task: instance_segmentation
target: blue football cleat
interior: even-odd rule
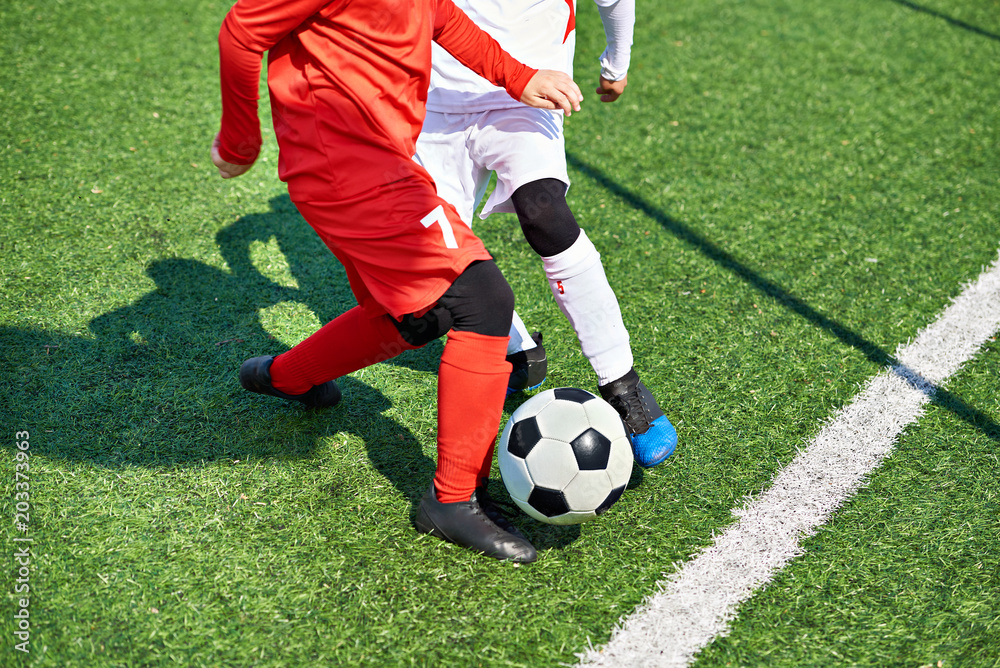
[[[601,396],[619,412],[625,425],[636,463],[641,467],[650,468],[663,462],[674,452],[677,442],[676,430],[660,408],[648,388],[640,381],[637,373],[632,369],[623,377],[599,388]]]
[[[512,366],[507,392],[508,396],[517,392],[536,389],[542,385],[547,375],[547,359],[545,350],[542,344],[542,336],[540,332],[534,332],[531,336],[536,345],[535,347],[526,351],[521,351],[507,355],[506,359]]]

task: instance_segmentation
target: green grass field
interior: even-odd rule
[[[635,474],[622,500],[600,519],[576,528],[556,528],[518,518],[542,556],[533,566],[502,565],[415,532],[411,516],[434,471],[437,343],[342,379],[345,400],[335,409],[311,412],[240,389],[235,375],[242,359],[284,351],[354,303],[342,269],[295,211],[277,177],[274,132],[266,132],[263,158],[246,177],[223,182],[207,156],[219,117],[216,35],[228,3],[188,0],[163,3],[83,1],[0,5],[0,100],[0,427],[3,611],[0,615],[0,666],[559,666],[597,644],[669,574],[734,520],[730,511],[761,490],[823,423],[996,257],[1000,241],[1000,0],[640,2],[630,87],[619,103],[603,106],[592,92],[604,36],[594,4],[580,1],[576,77],[588,98],[567,124],[572,207],[601,253],[630,330],[638,368],[678,429],[680,445],[668,464]],[[1000,666],[1000,402],[1000,348],[994,341],[960,372],[859,494],[803,546],[804,554],[742,608],[729,633],[699,654],[698,666]],[[517,293],[519,314],[543,333],[550,358],[549,386],[595,387],[595,379],[512,216],[495,216],[476,227]],[[30,522],[16,531],[15,434],[30,433]],[[18,549],[30,542],[30,654],[17,651]],[[495,468],[495,496],[506,496]]]

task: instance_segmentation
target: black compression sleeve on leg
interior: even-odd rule
[[[445,334],[452,326],[451,314],[439,303],[434,306],[422,316],[416,317],[412,314],[405,315],[400,322],[391,319],[403,339],[412,346],[421,347]]]
[[[454,329],[462,331],[469,331],[488,336],[508,336],[514,305],[514,294],[494,261],[475,261],[470,264],[428,312],[418,318],[412,315],[404,316],[401,322],[393,321],[404,340],[411,345],[422,346]]]
[[[524,235],[529,244],[536,253],[542,257],[551,257],[568,249],[579,238],[580,228],[565,199],[566,184],[558,179],[546,178],[519,187],[512,196],[512,201]]]
[[[487,336],[508,336],[514,308],[514,293],[493,260],[472,262],[437,303],[448,310],[453,319],[452,329],[463,331],[469,331]]]

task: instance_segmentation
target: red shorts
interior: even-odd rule
[[[344,201],[330,202],[295,202],[299,211],[344,266],[354,295],[371,318],[387,313],[397,320],[410,313],[420,313],[432,307],[471,262],[492,258],[483,244],[461,220],[454,208],[438,196],[431,178],[417,175],[376,188]]]

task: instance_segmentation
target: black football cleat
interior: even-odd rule
[[[519,563],[530,563],[537,560],[537,550],[522,536],[516,535],[498,526],[486,513],[477,496],[481,490],[474,492],[470,500],[465,502],[441,503],[437,498],[433,483],[422,499],[415,520],[417,530],[437,537],[499,560],[507,560]]]
[[[517,527],[508,519],[489,493],[485,482],[475,490],[475,497],[484,513],[498,526],[505,531],[521,539],[527,540]]]
[[[239,373],[240,384],[248,391],[300,402],[310,408],[331,407],[336,405],[341,399],[341,392],[336,382],[332,380],[320,385],[316,385],[306,392],[298,395],[288,394],[277,389],[272,386],[269,370],[275,356],[259,356],[245,361],[241,366]]]
[[[535,332],[530,336],[537,346],[527,351],[521,351],[507,355],[506,360],[511,363],[512,367],[507,393],[509,395],[517,392],[536,389],[542,385],[547,375],[547,356],[542,342],[543,338],[541,332]]]
[[[663,413],[652,394],[640,380],[633,368],[626,375],[619,379],[598,388],[601,395],[621,416],[626,429],[636,463],[642,467],[647,468],[660,464],[674,452],[677,442],[677,431]]]

